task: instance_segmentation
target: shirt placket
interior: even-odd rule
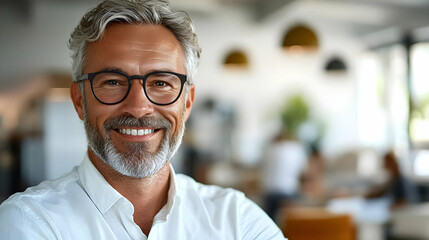
[[[120,218],[125,231],[128,233],[129,239],[138,240],[146,240],[147,236],[143,233],[139,226],[135,223],[133,217],[134,209],[131,203],[124,199],[121,199],[121,200],[117,207],[116,211],[118,211],[119,218]]]

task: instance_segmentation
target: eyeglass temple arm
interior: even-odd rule
[[[81,81],[87,79],[88,78],[88,74],[85,74],[81,76],[77,81]]]

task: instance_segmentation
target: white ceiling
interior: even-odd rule
[[[298,5],[307,9],[308,14],[321,18],[321,20],[343,22],[359,30],[358,34],[365,34],[393,27],[409,30],[429,25],[429,0],[175,0],[170,2],[174,8],[183,10],[198,14],[204,14],[208,16],[211,14],[219,14],[225,8],[235,8],[250,14],[255,22],[261,21],[280,11],[295,7]]]
[[[250,15],[252,20],[256,22],[263,21],[279,11],[285,11],[298,5],[307,9],[309,15],[318,16],[321,20],[343,22],[349,24],[357,29],[359,34],[365,34],[382,30],[388,28],[395,27],[408,30],[425,26],[429,26],[429,0],[170,0],[170,4],[173,8],[187,11],[193,14],[208,16],[215,14],[221,14],[223,9],[227,8],[245,12]],[[7,5],[22,15],[29,11],[34,3],[39,2],[62,2],[66,3],[91,2],[99,2],[99,0],[0,0],[0,6]]]

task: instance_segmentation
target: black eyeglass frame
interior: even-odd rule
[[[77,81],[78,82],[88,79],[90,82],[92,92],[94,97],[101,103],[107,105],[113,105],[118,104],[125,100],[129,93],[132,85],[132,80],[137,79],[143,80],[142,85],[145,95],[149,101],[154,104],[163,106],[172,104],[176,102],[180,97],[183,90],[184,85],[187,80],[187,75],[177,73],[169,71],[154,71],[149,73],[145,75],[134,75],[130,76],[120,71],[112,70],[104,70],[96,72],[85,74],[80,77]],[[127,78],[128,82],[128,88],[126,93],[124,97],[120,100],[116,102],[112,103],[107,103],[102,101],[97,97],[93,88],[93,81],[96,75],[97,75],[102,73],[114,73],[119,74]],[[176,76],[180,79],[181,83],[181,87],[178,96],[172,101],[168,103],[158,103],[153,101],[148,95],[145,84],[148,77],[152,75],[159,74],[163,74],[161,73],[166,73],[171,74]]]

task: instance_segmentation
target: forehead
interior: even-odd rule
[[[154,68],[168,68],[171,70],[180,70],[184,64],[184,52],[180,44],[172,32],[162,25],[142,24],[118,24],[109,25],[106,29],[104,34],[100,40],[88,44],[86,51],[86,63],[84,69],[89,71],[100,70],[96,68],[111,67],[122,67],[121,64],[131,68],[141,67],[150,67],[150,65],[159,65]]]

